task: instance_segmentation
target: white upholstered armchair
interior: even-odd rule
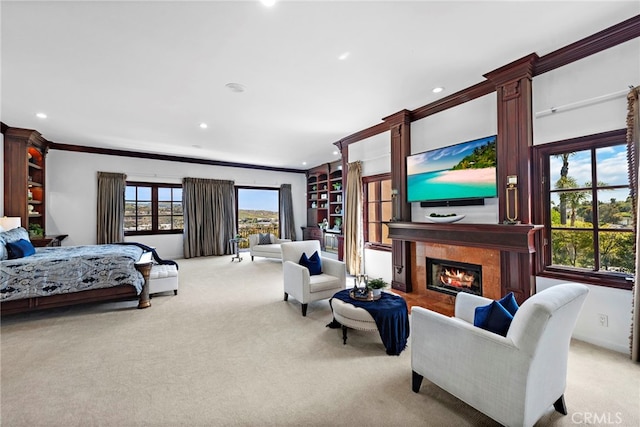
[[[567,370],[567,362],[570,339],[578,315],[589,289],[581,284],[562,284],[547,289],[527,299],[516,313],[505,337],[473,326],[475,307],[489,304],[492,300],[460,292],[456,298],[455,317],[449,317],[418,307],[413,307],[411,314],[411,345],[413,378],[412,385],[414,393],[419,391],[423,377],[505,426],[533,426],[552,404],[556,410],[566,415],[564,400]]]
[[[346,268],[343,262],[321,256],[322,272],[318,275],[310,275],[309,269],[299,264],[300,257],[304,253],[310,258],[316,251],[321,255],[321,249],[319,240],[304,240],[306,241],[286,242],[281,244],[283,268],[284,294],[284,301],[288,301],[289,294],[302,304],[302,316],[306,316],[308,303],[332,297],[337,292],[346,288]]]

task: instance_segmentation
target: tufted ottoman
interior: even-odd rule
[[[333,313],[334,319],[341,325],[343,334],[343,344],[346,344],[347,336],[347,328],[351,328],[364,331],[378,331],[376,323],[370,314],[365,309],[360,308],[336,298],[332,298],[330,301]]]
[[[176,265],[170,264],[154,264],[152,267],[149,278],[149,293],[153,294],[162,292],[173,291],[176,296],[178,292],[178,270]]]

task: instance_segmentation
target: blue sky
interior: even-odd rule
[[[246,210],[265,210],[274,212],[278,212],[278,190],[238,189],[238,203],[239,209]]]
[[[601,148],[596,150],[597,180],[608,185],[628,185],[627,153],[625,143],[617,146]],[[569,167],[568,176],[576,179],[578,185],[583,186],[592,180],[590,150],[576,152],[569,157]],[[560,172],[562,165],[562,158],[552,156],[550,159],[550,175],[552,189],[560,176]],[[629,194],[629,189],[623,190],[608,190],[603,193],[604,200],[600,201],[609,201],[610,197],[623,202]]]
[[[459,163],[463,158],[472,153],[475,148],[481,146],[485,145],[491,140],[495,139],[495,135],[484,138],[428,151],[407,157],[407,174],[412,175],[422,173],[449,169]]]

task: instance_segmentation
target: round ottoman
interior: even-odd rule
[[[365,309],[360,308],[336,298],[330,300],[334,318],[342,326],[343,338],[343,344],[346,344],[347,336],[347,328],[351,328],[366,331],[378,331],[377,325],[369,313]]]

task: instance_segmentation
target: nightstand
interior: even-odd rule
[[[61,246],[61,241],[65,239],[69,235],[63,234],[59,235],[53,235],[47,236],[40,238],[30,238],[31,242],[34,247],[50,247]]]

